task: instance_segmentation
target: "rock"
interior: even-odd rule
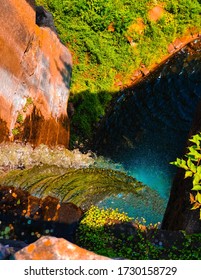
[[[140,69],[142,74],[144,75],[142,76],[145,76],[149,74],[149,70],[144,66],[146,65],[142,65]]]
[[[54,145],[59,144],[68,146],[69,142],[69,120],[67,114],[67,103],[69,95],[69,90],[72,66],[72,58],[70,53],[66,47],[61,43],[55,31],[51,16],[48,12],[43,9],[43,16],[39,15],[37,7],[37,15],[33,8],[34,0],[27,1],[23,0],[18,3],[14,0],[1,0],[0,7],[1,12],[0,17],[0,130],[1,128],[0,142],[7,141],[19,140],[33,143],[35,145],[42,143],[49,145]],[[36,23],[36,19],[39,25],[44,27],[39,27]]]
[[[8,247],[7,246],[3,246],[0,242],[0,260],[4,260],[8,258],[9,257],[11,253]]]
[[[109,258],[95,254],[95,253],[91,252],[79,247],[76,245],[62,238],[58,238],[47,236],[43,237],[42,237],[34,243],[33,243],[28,246],[17,252],[14,256],[16,260],[109,260]]]
[[[167,249],[172,248],[170,247],[175,246],[179,249],[182,249],[182,243],[184,242],[185,238],[185,236],[183,232],[179,231],[170,231],[158,229],[152,229],[147,232],[147,239],[153,244],[157,246],[160,246]]]
[[[138,79],[142,78],[142,73],[140,69],[135,71],[134,72],[131,79],[133,81],[140,80]]]
[[[184,46],[183,42],[179,39],[177,38],[173,43],[173,45],[175,49],[179,49],[183,47]]]
[[[48,27],[53,31],[56,33],[57,33],[56,30],[54,23],[52,14],[44,9],[45,8],[41,6],[37,6],[36,9],[36,24],[41,27]]]
[[[35,8],[36,2],[35,4],[35,0],[26,0],[26,1],[31,7]]]
[[[63,237],[73,242],[77,225],[83,215],[83,210],[72,203],[59,203],[59,199],[49,196],[42,199],[30,195],[29,193],[18,188],[10,187],[0,187],[0,238],[23,240],[27,243],[33,242],[42,235],[53,235],[57,237]]]
[[[18,251],[27,246],[29,245],[21,241],[10,240],[6,239],[0,239],[0,260],[10,259],[14,258],[12,256]]]
[[[150,11],[149,9],[148,16],[151,21],[157,21],[162,17],[164,13],[164,9],[163,8],[159,6],[157,6],[153,7]]]
[[[72,102],[69,102],[68,105],[68,112],[67,110],[69,118],[71,119],[73,116],[75,112],[75,110],[74,106]]]
[[[168,47],[168,52],[169,54],[173,54],[175,51],[174,45],[171,43]]]

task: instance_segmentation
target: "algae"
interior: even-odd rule
[[[143,184],[122,172],[108,169],[92,168],[82,168],[78,169],[74,168],[69,168],[67,169],[57,166],[42,165],[22,170],[13,170],[5,174],[0,177],[0,185],[17,187],[27,191],[34,196],[43,197],[50,195],[59,198],[61,202],[72,202],[85,209],[89,207],[91,204],[95,204],[104,198],[113,195],[118,195],[119,193],[130,194],[140,194],[145,187]]]

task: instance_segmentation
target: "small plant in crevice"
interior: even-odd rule
[[[192,206],[191,210],[193,210],[200,209],[200,218],[201,220],[201,167],[201,133],[199,133],[191,137],[189,141],[194,144],[188,147],[188,151],[184,159],[177,158],[177,160],[170,163],[176,166],[185,170],[185,177],[183,178],[192,178],[192,189],[190,190],[194,191],[188,195],[190,195],[190,204],[192,204]]]
[[[15,136],[19,134],[20,132],[18,128],[13,128],[12,131],[13,136]]]
[[[26,104],[24,106],[23,111],[25,114],[29,106],[31,106],[33,103],[33,101],[31,97],[27,97],[26,102]]]
[[[23,115],[19,113],[17,117],[17,118],[16,122],[20,124],[22,124],[24,121]]]

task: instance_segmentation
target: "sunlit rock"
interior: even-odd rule
[[[43,143],[50,145],[61,144],[68,146],[69,140],[69,120],[67,114],[67,103],[68,99],[72,65],[72,59],[69,51],[60,41],[56,33],[48,27],[39,27],[36,23],[36,12],[29,2],[33,5],[33,1],[29,1],[22,0],[17,3],[13,0],[1,0],[0,7],[1,12],[0,17],[0,130],[1,128],[0,142],[7,140],[19,139],[36,145]]]
[[[15,259],[20,260],[105,260],[109,259],[109,258],[102,256],[96,254],[90,251],[88,251],[77,246],[62,238],[58,238],[46,236],[47,237],[42,237],[34,243],[33,243],[19,251],[15,254]]]

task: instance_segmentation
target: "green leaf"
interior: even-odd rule
[[[201,193],[198,192],[196,196],[195,197],[196,200],[200,203],[201,203]]]
[[[191,142],[195,143],[197,146],[198,149],[200,146],[200,142],[201,138],[199,134],[197,134],[195,135],[190,139],[188,140]]]
[[[194,138],[188,140],[193,143],[195,143],[198,147],[199,143],[199,140],[198,140]]]
[[[185,172],[185,178],[192,177],[193,173],[192,171],[188,170]]]
[[[198,166],[197,169],[197,173],[201,175],[201,166]]]
[[[201,185],[197,184],[198,185],[194,185],[192,189],[192,190],[197,191],[201,191]]]
[[[177,159],[177,163],[179,164],[179,167],[184,169],[187,170],[189,169],[186,164],[186,161],[182,159]]]
[[[196,172],[196,167],[192,162],[190,158],[188,158],[187,164],[190,170],[194,173]]]
[[[196,151],[194,146],[192,146],[189,148],[190,152],[190,153],[187,154],[192,155],[197,159],[201,158],[201,154],[197,151]]]
[[[195,175],[194,173],[193,182],[193,186],[196,185],[198,185],[201,179],[201,175],[197,173]]]

